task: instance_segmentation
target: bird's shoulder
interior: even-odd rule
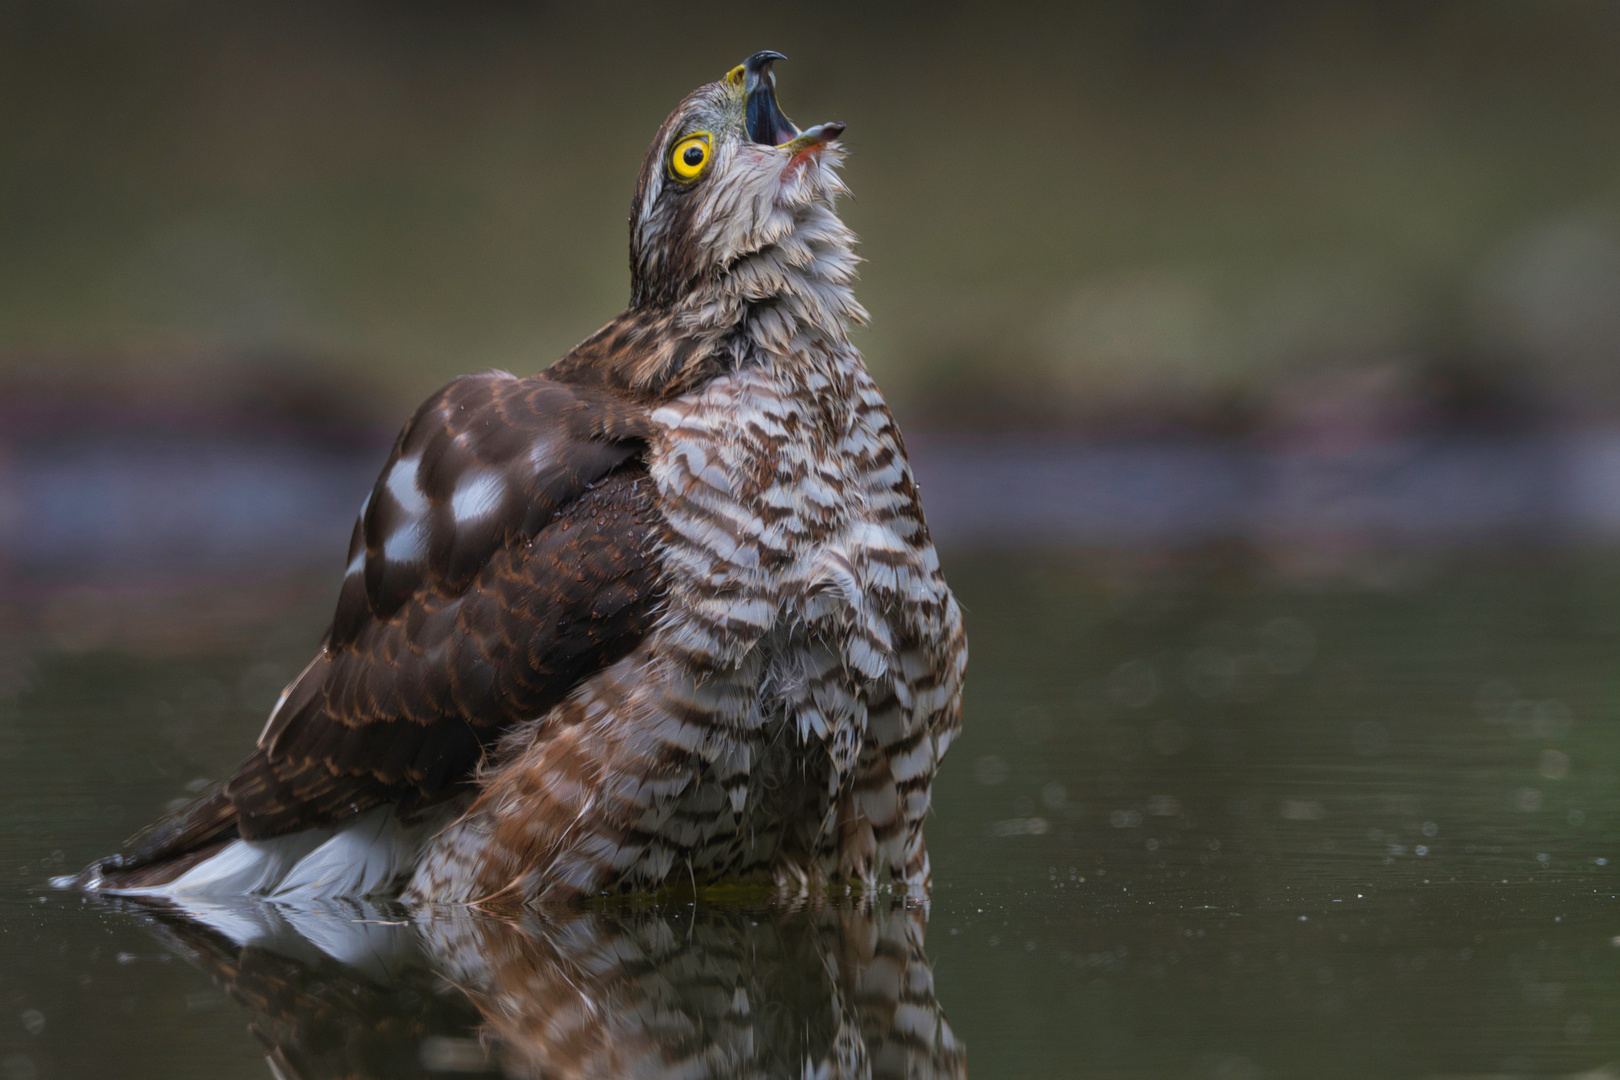
[[[386,620],[370,621],[347,646],[325,646],[282,696],[253,754],[228,783],[226,792],[240,815],[240,833],[253,839],[338,821],[378,804],[421,805],[451,792],[467,781],[488,747],[512,726],[544,716],[583,679],[618,660],[645,638],[658,616],[662,596],[654,542],[653,484],[638,463],[614,470],[572,500],[531,539],[501,546],[458,593],[426,587]]]
[[[344,582],[334,618],[329,646],[340,648],[354,641],[369,623],[388,620],[424,588],[455,593],[463,589],[498,550],[518,538],[532,537],[593,483],[639,454],[651,429],[646,407],[610,389],[561,379],[548,372],[523,379],[497,370],[456,379],[428,398],[403,427],[364,505],[352,533]]]
[[[226,786],[246,836],[264,836],[337,820],[383,802],[419,803],[465,782],[488,744],[512,723],[542,715],[580,680],[634,646],[649,629],[657,605],[652,486],[641,460],[650,428],[646,407],[610,390],[543,375],[521,379],[500,371],[457,378],[425,401],[401,431],[355,525],[334,620],[320,651],[272,710],[255,752]]]

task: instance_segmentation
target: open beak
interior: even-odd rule
[[[782,112],[776,99],[774,74],[770,66],[777,60],[786,59],[782,54],[767,50],[751,55],[743,64],[746,99],[746,127],[749,140],[759,144],[787,148],[796,152],[823,144],[837,137],[846,128],[843,123],[836,122],[820,124],[802,132]]]

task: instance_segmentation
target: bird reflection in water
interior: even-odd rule
[[[927,910],[911,901],[883,900],[853,903],[745,908],[690,905],[529,913],[514,919],[455,911],[411,914],[370,904],[283,905],[254,901],[173,909],[135,908],[168,946],[208,973],[229,996],[252,1013],[250,1030],[266,1048],[271,1073],[278,1078],[431,1076],[765,1078],[964,1077],[965,1057],[936,1000],[924,943]]]

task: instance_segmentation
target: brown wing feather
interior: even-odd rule
[[[649,428],[646,408],[607,388],[545,374],[527,379],[493,371],[456,380],[425,402],[402,432],[354,528],[347,571],[331,629],[321,651],[282,696],[254,752],[227,783],[144,831],[120,854],[92,865],[77,879],[82,885],[155,884],[234,836],[257,839],[337,821],[377,805],[426,803],[466,782],[486,747],[510,724],[543,715],[589,672],[618,659],[644,638],[657,614],[658,584],[652,549],[652,487],[639,460]]]
[[[357,641],[371,623],[387,619],[424,590],[462,589],[502,545],[535,534],[586,487],[639,452],[648,429],[645,409],[602,390],[559,382],[545,375],[520,380],[501,371],[459,378],[428,399],[403,429],[357,522],[349,550],[349,567],[334,618],[329,648],[341,648]]]
[[[462,782],[505,725],[544,713],[587,671],[615,659],[646,634],[654,587],[644,519],[652,498],[637,461],[647,429],[646,410],[608,392],[540,376],[524,379],[492,371],[456,380],[425,402],[401,433],[354,529],[348,568],[328,640],[273,712],[256,750],[225,788],[245,837],[259,838],[335,821],[382,803],[429,800]]]
[[[489,743],[512,723],[543,715],[586,674],[621,657],[645,635],[656,613],[656,577],[650,542],[652,487],[638,464],[617,471],[577,497],[531,540],[503,545],[460,592],[444,585],[426,586],[387,619],[369,624],[346,647],[326,649],[298,680],[257,749],[227,785],[243,837],[260,838],[334,821],[385,802],[412,804],[432,799],[466,779]]]

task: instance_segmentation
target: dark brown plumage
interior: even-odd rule
[[[255,839],[336,821],[383,803],[399,803],[406,812],[466,781],[486,749],[511,724],[547,713],[582,676],[617,660],[646,635],[657,610],[651,547],[652,486],[642,468],[632,464],[602,478],[571,501],[529,541],[501,544],[462,588],[425,583],[386,620],[367,620],[350,644],[326,646],[315,667],[301,677],[248,760],[224,791],[239,811],[241,835]]]

